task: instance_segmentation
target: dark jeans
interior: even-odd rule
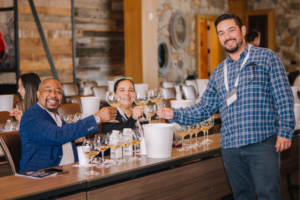
[[[261,142],[233,149],[222,149],[222,156],[224,164],[228,179],[232,189],[235,200],[250,200],[255,199],[255,189],[259,200],[281,200],[280,189],[281,184],[280,171],[280,154],[276,152],[275,146],[277,138],[276,136],[272,136]]]

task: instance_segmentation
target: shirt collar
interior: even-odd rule
[[[240,54],[240,58],[237,60],[243,60],[246,56],[248,52],[249,47],[248,43],[246,43],[246,47],[242,53]],[[234,62],[234,60],[230,58],[229,54],[227,52],[227,58],[228,62]]]
[[[37,103],[40,107],[46,111],[53,119],[55,121],[57,125],[61,127],[62,126],[62,122],[59,116],[58,115],[57,113],[56,116],[51,112],[50,112],[38,103]]]

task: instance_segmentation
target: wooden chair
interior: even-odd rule
[[[196,92],[197,90],[198,92],[197,84],[196,80],[186,80],[185,82],[186,86],[193,86]]]
[[[8,121],[6,120],[12,120],[12,118],[9,114],[11,113],[7,111],[1,111],[0,114],[0,124],[4,124]]]
[[[172,82],[162,82],[162,87],[165,88],[171,88],[175,87],[175,84]]]
[[[62,89],[64,97],[65,103],[70,103],[72,95],[73,96],[78,96],[78,88],[77,84],[73,83],[66,83],[62,84]]]
[[[58,109],[58,113],[60,117],[68,115],[75,115],[77,113],[81,113],[81,109],[79,104],[77,103],[73,103],[69,104],[62,104]]]
[[[71,103],[75,103],[79,104],[81,111],[82,112],[83,112],[82,108],[81,97],[88,97],[83,95],[79,95],[77,96],[72,96],[71,99]],[[90,95],[89,95],[87,96],[92,96]]]
[[[172,88],[161,88],[161,91],[162,89],[164,99],[167,99],[176,98],[176,91],[174,87]]]
[[[84,84],[84,90],[83,94],[86,95],[91,95],[92,93],[92,87],[97,87],[98,86],[97,82],[93,81],[91,82],[86,82],[82,83]]]
[[[191,86],[182,86],[183,93],[186,100],[194,100],[198,97],[197,96],[194,86],[190,85]]]
[[[93,96],[99,97],[103,100],[107,99],[106,98],[106,94],[108,90],[108,87],[106,86],[95,86],[97,87],[92,87],[92,92]]]
[[[21,159],[21,153],[22,155],[21,148],[21,143],[20,136],[18,131],[13,131],[15,132],[5,132],[0,134],[0,143],[5,154],[7,160],[11,170],[12,175],[13,174],[18,173],[20,169],[20,167],[19,163]]]

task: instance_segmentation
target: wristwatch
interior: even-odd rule
[[[94,116],[95,120],[97,124],[100,124],[100,117],[98,116]]]

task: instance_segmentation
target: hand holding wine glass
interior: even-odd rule
[[[84,154],[88,156],[90,158],[91,166],[91,171],[84,173],[87,175],[98,175],[99,173],[100,172],[93,171],[92,165],[92,161],[95,156],[99,154],[100,151],[101,150],[96,148],[98,144],[96,143],[94,139],[90,138],[86,138],[88,139],[84,139],[82,146],[82,150]]]
[[[148,95],[147,91],[136,91],[135,100],[134,102],[139,106],[145,106],[149,101]],[[141,121],[146,121],[147,119],[143,117],[137,120]]]
[[[151,117],[154,116],[154,115],[156,112],[158,108],[159,107],[155,104],[156,105],[146,105],[145,108],[145,113],[148,119],[149,123],[151,123]]]

